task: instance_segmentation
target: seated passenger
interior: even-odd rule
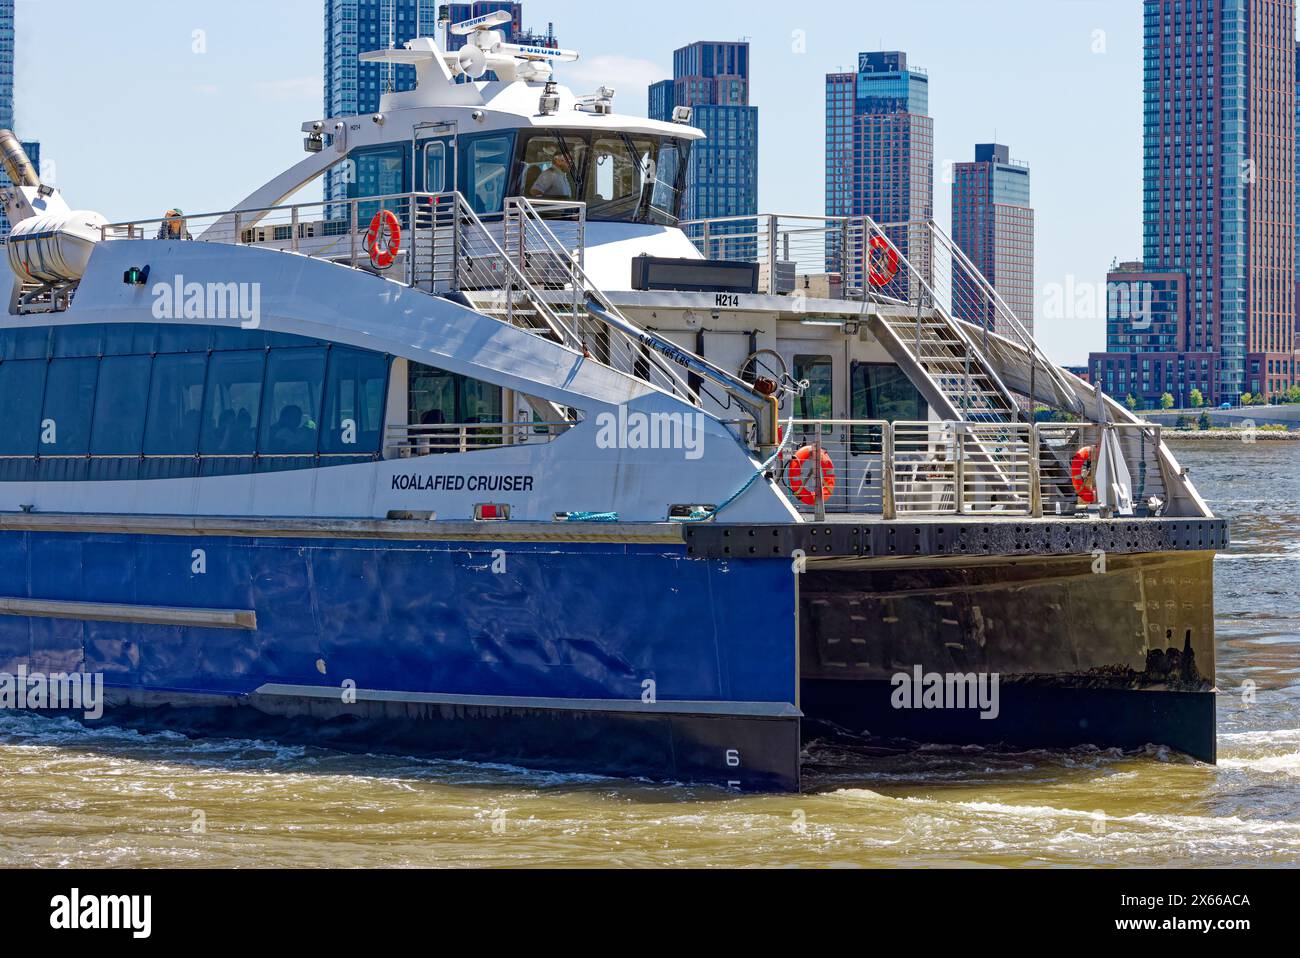
[[[232,450],[245,454],[250,454],[256,449],[256,437],[251,415],[247,409],[241,408],[238,412],[232,429],[230,442]]]
[[[276,452],[288,452],[292,453],[306,451],[305,447],[311,443],[311,430],[304,427],[304,412],[298,405],[287,405],[282,409],[277,421],[271,432],[271,440],[273,448]]]
[[[233,445],[236,416],[235,411],[227,409],[220,413],[215,431],[217,442],[217,451],[222,454],[227,454],[233,451]]]

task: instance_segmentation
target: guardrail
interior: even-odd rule
[[[510,446],[547,444],[565,434],[578,423],[569,421],[552,422],[520,422],[411,425],[394,425],[387,427],[385,435],[385,458],[412,458],[430,455],[463,453]]]
[[[756,262],[760,267],[760,292],[777,294],[806,289],[811,297],[865,300],[881,305],[916,307],[918,328],[915,350],[923,350],[919,326],[924,311],[935,310],[969,348],[973,344],[954,318],[982,328],[985,334],[983,353],[988,356],[988,333],[1001,335],[1024,347],[1031,358],[1030,389],[1035,395],[1039,386],[1050,389],[1058,408],[1079,415],[1083,407],[1063,373],[1041,350],[1024,324],[959,246],[933,220],[878,224],[868,216],[823,216],[766,214],[685,221],[680,225],[705,257]]]
[[[859,420],[795,420],[788,424],[792,435],[773,473],[795,509],[819,522],[829,515],[878,515],[886,519],[927,515],[1017,516],[1076,516],[1091,504],[1076,487],[1076,459],[1085,448],[1090,449],[1094,466],[1103,434],[1110,430],[1119,438],[1121,453],[1132,479],[1129,491],[1138,515],[1154,514],[1152,499],[1167,501],[1167,486],[1159,455],[1160,427],[1149,424],[1061,424],[934,422],[894,422]]]
[[[669,361],[629,331],[635,329],[585,273],[586,204],[575,202],[508,198],[501,222],[487,225],[459,192],[407,193],[109,224],[100,229],[103,240],[167,239],[240,245],[298,253],[382,275],[395,275],[411,286],[433,294],[462,293],[472,297],[476,308],[518,327],[548,335],[572,349],[699,406],[699,397]],[[381,227],[371,241],[372,222]]]
[[[572,248],[570,241],[582,242],[585,235],[585,204],[538,201],[517,197],[506,199],[503,227],[503,245],[529,283],[548,299],[567,322],[567,330],[581,350],[613,368],[646,381],[696,406],[700,399],[684,378],[660,355],[626,331],[634,327],[584,271],[582,246]],[[571,241],[561,240],[555,229],[571,224]]]

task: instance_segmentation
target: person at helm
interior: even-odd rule
[[[189,241],[193,239],[188,231],[183,211],[176,209],[169,209],[165,215],[158,232],[157,239],[164,240],[180,240]]]
[[[575,192],[571,161],[567,153],[560,151],[555,154],[549,167],[539,175],[528,191],[530,197],[551,200],[565,200],[572,199]]]

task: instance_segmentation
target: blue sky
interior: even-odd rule
[[[698,39],[750,39],[754,69],[752,100],[760,109],[760,207],[763,212],[817,213],[823,211],[823,74],[852,66],[861,50],[900,49],[929,72],[936,131],[936,219],[948,227],[950,199],[944,164],[973,158],[974,143],[996,139],[1033,168],[1033,204],[1037,212],[1037,282],[1040,296],[1074,284],[1103,282],[1111,260],[1141,255],[1141,3],[1136,0],[822,0],[807,2],[655,0],[652,4],[582,0],[524,0],[525,21],[538,28],[552,20],[562,45],[581,50],[583,61],[562,67],[559,78],[583,92],[605,83],[616,87],[618,110],[645,115],[647,83],[670,75],[672,49]],[[323,0],[17,0],[17,123],[21,136],[42,140],[44,162],[74,206],[99,210],[113,220],[158,214],[176,204],[193,213],[226,209],[302,156],[300,122],[321,116]],[[1037,335],[1056,359],[1073,364],[1104,344],[1104,322],[1096,310],[1066,310],[1071,319],[1045,318],[1040,308]],[[202,31],[207,52],[194,53],[195,31]]]

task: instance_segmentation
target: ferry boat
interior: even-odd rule
[[[494,14],[444,29],[468,39],[463,51],[429,36],[361,58],[416,71],[416,89],[384,95],[379,113],[305,122],[305,158],[227,211],[109,223],[40,181],[13,135],[1,134],[14,287],[0,339],[0,672],[103,676],[107,722],[215,734],[247,734],[345,749],[431,755],[753,790],[798,790],[803,746],[815,738],[1016,747],[1168,748],[1215,761],[1213,558],[1228,536],[1153,426],[1052,362],[986,278],[934,222],[878,223],[869,218],[769,215],[689,222],[680,219],[690,151],[703,136],[683,108],[667,123],[616,113],[613,89],[580,96],[555,81],[553,67],[576,53],[506,44]]]

